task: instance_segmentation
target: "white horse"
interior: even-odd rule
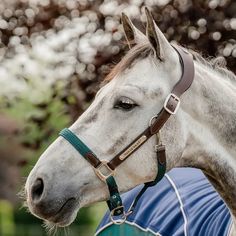
[[[146,128],[150,119],[160,111],[167,96],[181,76],[182,70],[179,60],[179,56],[147,13],[148,22],[146,35],[142,34],[130,21],[127,17],[123,16],[123,23],[126,37],[131,48],[129,52],[113,70],[107,78],[105,84],[96,95],[95,99],[88,109],[70,128],[79,137],[102,159],[109,160],[129,143]],[[181,105],[176,115],[170,117],[161,130],[161,140],[166,145],[167,159],[167,170],[177,167],[193,167],[201,169],[219,193],[227,205],[231,213],[234,222],[230,235],[236,235],[235,227],[236,205],[236,86],[236,77],[229,71],[203,59],[198,54],[194,53],[195,78],[192,86],[181,98]],[[80,208],[101,201],[107,200],[109,196],[106,184],[98,178],[90,164],[62,137],[58,137],[42,155],[31,172],[26,183],[27,202],[29,209],[34,215],[59,226],[66,226],[73,222]],[[154,151],[156,140],[153,136],[116,169],[115,177],[120,191],[125,192],[142,183],[152,181],[157,175],[156,155]]]

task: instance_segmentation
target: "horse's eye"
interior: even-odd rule
[[[138,104],[134,104],[136,103],[130,99],[126,97],[121,97],[121,98],[117,100],[114,106],[115,109],[120,109],[125,111],[129,111],[136,107],[137,105]]]

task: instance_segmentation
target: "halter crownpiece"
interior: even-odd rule
[[[180,96],[187,90],[188,90],[192,83],[194,78],[194,65],[192,55],[185,49],[179,46],[172,46],[178,54],[182,70],[182,74],[180,79],[174,87],[171,93],[167,97],[162,108],[156,116],[152,117],[147,128],[128,145],[109,161],[105,160],[100,160],[92,150],[84,143],[70,130],[66,128],[61,131],[59,135],[66,139],[71,144],[93,167],[96,174],[101,180],[107,184],[110,196],[107,202],[109,208],[111,212],[110,217],[113,223],[120,224],[126,220],[126,217],[132,213],[138,201],[148,187],[153,186],[161,180],[165,174],[166,168],[166,159],[165,146],[161,144],[159,132],[170,116],[176,114],[177,111],[180,105]],[[157,145],[154,147],[157,155],[157,175],[154,181],[145,183],[144,186],[138,194],[131,205],[127,213],[124,212],[124,208],[114,176],[115,174],[115,169],[122,163],[132,154],[144,144],[147,140],[154,135],[157,135]],[[113,216],[121,216],[118,220],[114,219]]]

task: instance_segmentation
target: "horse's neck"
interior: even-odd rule
[[[224,79],[220,73],[215,72],[211,69],[197,63],[196,64],[196,75],[194,83],[190,91],[183,100],[183,113],[184,119],[187,125],[187,141],[185,150],[178,166],[189,166],[202,169],[210,181],[224,200],[229,208],[235,219],[236,217],[236,147],[235,149],[236,138],[236,82]]]
[[[236,138],[236,81],[230,81],[230,79],[220,78],[224,76],[219,73],[220,72],[215,72],[211,69],[201,65],[196,64],[196,77],[191,91],[187,95],[183,102],[188,102],[183,106],[186,106],[186,111],[189,116],[191,116],[192,120],[199,124],[202,127],[204,127],[204,131],[212,133],[212,138],[219,142],[226,152],[231,155],[236,162],[236,147],[235,149]],[[202,133],[198,132],[201,138],[205,132]],[[194,129],[192,126],[190,130]]]

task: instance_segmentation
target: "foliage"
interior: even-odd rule
[[[13,208],[9,201],[3,200],[1,200],[0,203],[0,231],[1,235],[8,236],[14,236],[15,234],[15,230],[13,220]]]
[[[14,119],[22,129],[17,135],[19,138],[20,143],[26,147],[40,152],[47,145],[53,141],[62,127],[68,126],[70,119],[65,105],[62,100],[63,94],[61,90],[61,86],[58,82],[55,85],[53,90],[51,86],[45,86],[45,83],[39,78],[35,78],[30,80],[27,87],[27,91],[15,97],[10,102],[2,102],[2,109],[6,115],[10,117],[14,117]]]

